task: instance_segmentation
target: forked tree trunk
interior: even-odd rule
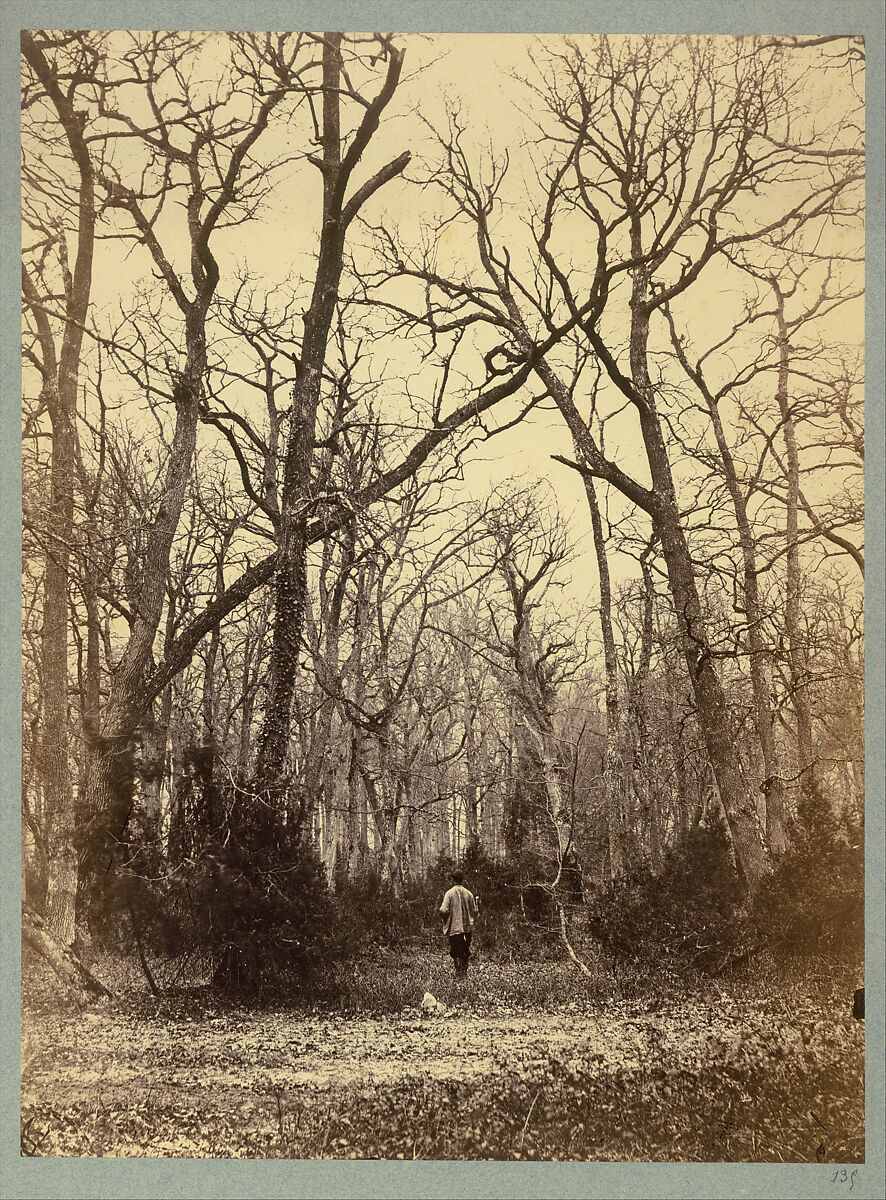
[[[313,511],[312,494],[317,415],[329,334],[338,301],[347,227],[371,195],[408,165],[408,152],[389,162],[347,200],[345,195],[352,173],[376,131],[383,112],[398,86],[403,53],[390,49],[386,79],[376,98],[365,102],[360,124],[344,146],[341,127],[342,34],[329,32],[323,37],[322,70],[321,170],[323,181],[322,217],[317,265],[310,302],[304,316],[304,332],[296,371],[278,526],[278,548],[274,582],[275,602],[267,700],[255,766],[253,787],[256,793],[273,798],[280,795],[285,782],[299,654],[307,596],[307,571],[308,523]]]
[[[131,809],[131,795],[119,788],[119,762],[117,758],[132,738],[145,711],[143,683],[152,658],[153,645],[162,614],[172,544],[177,529],[195,451],[199,401],[205,365],[204,309],[195,301],[194,311],[188,313],[188,364],[186,376],[179,382],[175,424],[163,493],[148,534],[142,577],[130,636],[118,662],[101,719],[99,736],[87,747],[86,809],[101,843],[111,848],[122,840]]]
[[[311,299],[304,317],[304,333],[294,385],[279,518],[271,649],[265,717],[261,728],[253,784],[255,792],[270,799],[281,796],[285,783],[299,655],[307,601],[307,551],[317,414],[328,338],[338,295],[344,240],[339,183],[341,164],[340,98],[341,34],[326,34],[323,44],[322,145],[323,200],[319,256]]]
[[[784,776],[774,732],[775,723],[772,702],[769,661],[762,633],[763,615],[759,592],[759,575],[754,537],[748,514],[746,499],[740,484],[735,462],[723,425],[717,399],[712,393],[700,369],[691,366],[672,323],[672,341],[678,360],[705,400],[712,425],[734,514],[742,557],[742,594],[747,628],[745,636],[754,703],[754,719],[763,767],[762,791],[765,805],[766,843],[771,855],[782,856],[787,848],[787,825]],[[779,374],[779,392],[788,381]],[[795,523],[797,498],[795,493],[793,506]],[[665,313],[670,324],[670,313]]]
[[[116,758],[131,739],[156,693],[145,688],[165,601],[171,554],[192,472],[207,368],[206,318],[220,279],[219,267],[209,244],[229,205],[238,197],[242,174],[253,167],[252,149],[267,127],[270,114],[289,92],[282,85],[263,94],[253,120],[237,144],[225,146],[230,151],[223,185],[210,202],[196,152],[192,159],[186,203],[190,249],[188,284],[177,275],[160,242],[153,221],[145,215],[140,195],[113,179],[105,181],[109,205],[128,213],[139,241],[145,244],[181,315],[184,327],[184,364],[181,371],[172,371],[170,379],[174,424],[163,476],[161,494],[147,529],[129,635],[113,674],[98,733],[87,749],[86,806],[102,855],[115,855],[123,841],[132,799],[119,785],[119,763]],[[212,145],[216,168],[224,156]]]

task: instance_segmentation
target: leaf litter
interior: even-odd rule
[[[802,1062],[859,1050],[861,1031],[847,1023],[824,1020],[815,1005],[798,1006],[788,1022],[766,1003],[724,998],[719,1002],[610,1000],[548,1011],[508,1011],[506,1005],[454,1004],[427,1013],[418,1004],[397,1014],[366,1016],[291,1009],[232,1009],[218,1015],[176,1003],[126,1011],[100,1010],[81,1017],[56,1013],[27,1015],[23,1051],[23,1112],[46,1134],[38,1153],[247,1157],[279,1154],[346,1157],[367,1142],[358,1122],[362,1103],[381,1104],[383,1097],[437,1089],[434,1105],[455,1094],[475,1097],[506,1080],[516,1097],[528,1096],[524,1127],[512,1130],[515,1157],[536,1157],[539,1153],[529,1121],[542,1117],[546,1081],[556,1079],[567,1104],[584,1102],[592,1084],[619,1081],[641,1106],[651,1094],[666,1100],[712,1069],[738,1105],[748,1101],[747,1078],[774,1057]],[[617,1099],[600,1098],[596,1105],[605,1118],[617,1123]],[[471,1157],[499,1156],[485,1133]],[[338,1136],[325,1142],[316,1132],[323,1123]],[[573,1136],[583,1136],[584,1121],[574,1123]],[[392,1143],[389,1156],[405,1153]]]

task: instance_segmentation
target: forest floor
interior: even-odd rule
[[[298,1008],[218,1007],[200,993],[100,1008],[83,1014],[35,1011],[26,1014],[23,1043],[23,1151],[38,1155],[233,1157],[536,1158],[714,1161],[859,1161],[863,1156],[863,1029],[822,995],[757,996],[716,991],[708,995],[618,998],[583,995],[568,966],[556,964],[487,967],[462,986],[438,971],[431,977],[445,1008],[424,1012],[419,987],[399,1010],[375,1013]],[[533,998],[526,975],[555,984]]]

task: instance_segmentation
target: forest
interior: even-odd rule
[[[852,996],[864,985],[864,42],[858,37],[551,36],[37,30],[22,34],[23,906],[23,1153],[27,1155],[863,1162],[864,1026]],[[468,977],[453,976],[438,908],[456,869],[479,904]]]

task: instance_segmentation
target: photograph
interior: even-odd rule
[[[370,1160],[417,1163],[816,1164],[831,1195],[859,1194],[865,1151],[865,39],[860,33],[650,33],[310,32],[288,29],[33,28],[21,30],[21,1089],[20,1152],[23,1159]]]

